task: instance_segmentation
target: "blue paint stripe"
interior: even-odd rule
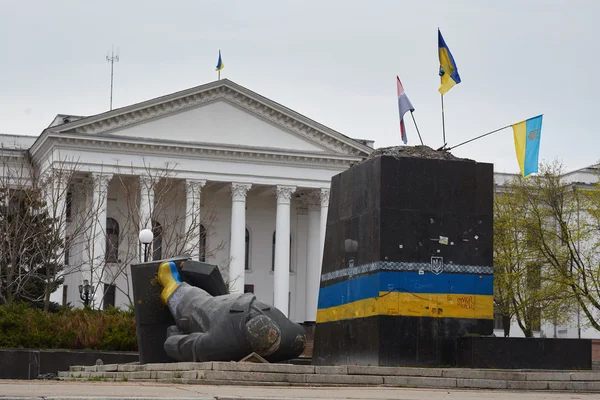
[[[181,284],[181,280],[180,275],[175,263],[172,261],[170,261],[169,264],[171,271],[171,273],[175,281],[179,284]]]
[[[378,296],[380,292],[404,292],[413,293],[493,295],[493,276],[489,275],[469,274],[444,274],[436,275],[429,273],[420,276],[417,272],[381,272],[371,275],[363,276],[328,286],[320,289],[318,305],[319,309],[328,308]]]

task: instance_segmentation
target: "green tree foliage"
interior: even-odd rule
[[[531,227],[531,243],[544,264],[545,278],[555,289],[556,294],[563,299],[564,304],[568,304],[570,299],[574,300],[589,322],[596,330],[600,330],[600,322],[596,319],[600,312],[600,254],[599,250],[600,240],[600,188],[598,183],[588,184],[569,181],[564,175],[562,167],[558,162],[542,165],[537,179],[523,180],[526,184],[520,184],[519,189],[526,200],[526,206],[532,218]]]
[[[538,200],[539,184],[544,178],[528,178],[516,177],[496,193],[494,201],[494,245],[495,291],[494,296],[495,308],[503,317],[505,336],[509,336],[510,320],[514,317],[526,337],[532,337],[535,330],[539,330],[542,319],[557,322],[565,321],[573,307],[573,297],[564,281],[555,279],[552,269],[546,268],[547,260],[545,254],[540,251],[540,230],[537,226],[539,221],[546,221],[549,214],[540,219],[536,212],[541,207],[532,205],[534,199]]]

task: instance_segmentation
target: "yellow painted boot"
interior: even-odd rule
[[[161,293],[161,301],[166,305],[169,297],[181,283],[180,275],[175,263],[171,261],[161,263],[158,270],[158,280],[161,285],[163,289]]]

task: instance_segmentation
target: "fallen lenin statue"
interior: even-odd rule
[[[164,349],[169,357],[177,361],[238,361],[254,353],[272,363],[297,358],[304,350],[306,339],[304,328],[300,325],[292,322],[279,310],[257,300],[253,293],[213,295],[203,289],[184,280],[175,261],[165,261],[158,266],[157,279],[162,289],[160,294],[161,302],[167,306],[176,324],[168,326],[164,345]],[[189,264],[183,267],[194,267],[194,261],[188,261],[178,265]],[[188,272],[188,276],[194,276]]]

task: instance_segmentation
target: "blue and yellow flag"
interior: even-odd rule
[[[441,78],[441,85],[438,90],[443,95],[451,89],[455,85],[461,82],[457,67],[453,57],[443,38],[438,27],[438,49],[440,66],[439,70],[439,74]]]
[[[529,174],[538,172],[538,160],[543,116],[539,115],[513,125],[514,138],[516,154],[522,176],[527,177]]]
[[[223,63],[220,50],[219,49],[219,53],[218,62],[216,67],[216,71],[219,71],[223,69],[224,67],[224,63]]]

